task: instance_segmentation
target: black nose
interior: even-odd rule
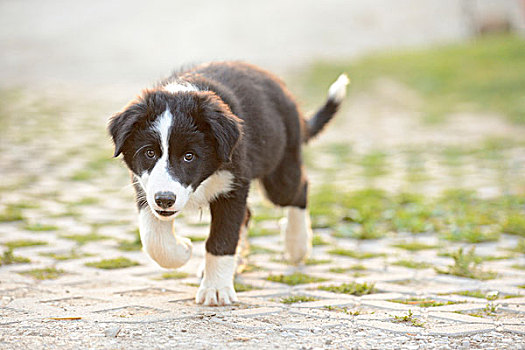
[[[160,207],[164,209],[166,209],[170,208],[174,204],[176,200],[176,196],[174,193],[170,192],[159,192],[155,194],[155,203]]]

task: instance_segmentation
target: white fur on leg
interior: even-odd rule
[[[196,303],[203,304],[208,306],[213,305],[229,305],[233,302],[237,302],[238,301],[233,283],[236,261],[234,255],[216,256],[206,252],[204,276],[197,293],[196,298]]]
[[[188,238],[180,237],[176,237],[173,231],[173,221],[162,221],[157,219],[152,213],[148,206],[140,210],[139,215],[139,219],[140,235],[143,248],[153,260],[157,262],[161,267],[168,268],[176,268],[182,266],[190,259],[192,252],[192,246],[191,242]]]
[[[307,210],[295,207],[289,207],[288,212],[288,218],[284,236],[285,246],[285,254],[288,261],[294,264],[298,264],[310,254],[312,247],[312,233],[309,216]]]

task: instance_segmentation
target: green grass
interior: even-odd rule
[[[293,296],[283,297],[278,301],[281,303],[286,304],[290,304],[307,302],[316,301],[320,299],[314,297],[301,295],[291,295]]]
[[[97,262],[92,262],[84,264],[89,267],[93,267],[101,269],[117,269],[131,267],[140,265],[139,263],[129,259],[125,257],[117,257],[119,258],[109,259],[104,259]]]
[[[497,299],[498,295],[499,294],[485,292],[478,290],[466,290],[468,291],[464,291],[456,293],[454,293],[459,295],[485,299],[489,300],[493,300]]]
[[[348,315],[355,316],[357,316],[361,314],[363,312],[359,310],[349,310],[348,307],[340,307],[329,305],[328,305],[324,307],[326,310],[333,311],[342,312]]]
[[[376,291],[374,283],[366,283],[368,282],[362,283],[350,282],[339,285],[321,286],[317,289],[336,293],[355,295],[358,296],[375,293]]]
[[[518,235],[525,238],[525,213],[509,213],[502,225],[502,231],[506,233],[511,234]]]
[[[477,38],[469,42],[439,46],[427,49],[390,52],[375,54],[357,61],[343,62],[321,62],[313,65],[309,71],[302,75],[301,86],[307,87],[309,96],[318,96],[322,93],[321,89],[328,85],[342,71],[348,71],[353,83],[349,86],[350,94],[369,90],[378,78],[386,77],[400,82],[420,93],[424,101],[421,110],[426,121],[440,121],[447,113],[464,108],[466,103],[473,106],[468,108],[477,111],[492,111],[500,113],[517,123],[525,124],[525,104],[522,99],[525,94],[525,41],[517,36],[509,34]]]
[[[365,240],[378,239],[382,238],[385,234],[384,230],[375,222],[366,222],[361,225],[351,224],[346,223],[337,225],[332,235],[337,238],[352,238],[361,240]]]
[[[361,252],[340,248],[335,248],[328,251],[329,254],[343,256],[349,257],[357,259],[367,259],[385,256],[385,254],[383,253]]]
[[[255,287],[255,286],[238,282],[234,282],[234,288],[236,292],[242,292],[254,290],[258,289],[260,288]]]
[[[394,317],[393,321],[397,323],[408,323],[416,327],[424,327],[424,322],[415,317],[414,316],[411,310],[409,310],[407,314],[408,315],[400,316],[394,316]]]
[[[455,275],[456,276],[484,280],[493,279],[497,277],[497,273],[492,271],[484,271],[479,267],[480,261],[479,257],[474,252],[475,248],[474,247],[466,253],[463,252],[463,248],[459,248],[458,251],[452,253],[451,255],[454,260],[454,265],[449,265],[447,269],[435,268],[436,272],[443,274]]]
[[[248,236],[251,238],[260,237],[272,236],[280,234],[279,233],[279,231],[265,228],[254,225],[248,232]]]
[[[510,249],[510,251],[519,253],[524,254],[525,254],[525,239],[520,239],[517,243],[515,247]]]
[[[2,255],[0,257],[0,266],[11,265],[11,264],[30,263],[30,259],[24,257],[16,256],[13,254],[13,250],[11,249],[7,249],[9,250],[4,251]]]
[[[66,235],[62,235],[59,237],[75,241],[78,245],[83,245],[90,242],[102,240],[110,239],[110,237],[105,236],[92,232],[94,233],[84,234]]]
[[[352,145],[348,143],[344,142],[333,142],[321,147],[321,149],[334,157],[335,163],[336,166],[340,165],[344,165],[350,161],[352,156]]]
[[[47,245],[48,243],[44,241],[30,240],[14,240],[7,242],[3,243],[7,248],[12,249],[27,247],[34,246],[38,246]]]
[[[49,257],[59,261],[70,260],[93,256],[92,254],[84,253],[79,253],[74,249],[67,253],[61,253],[63,254],[50,252],[43,253],[39,253],[40,256]]]
[[[20,209],[21,208],[14,207],[9,205],[1,212],[0,213],[0,222],[9,222],[20,221],[24,220],[24,218]]]
[[[449,301],[443,302],[430,299],[416,298],[410,298],[406,299],[400,300],[395,299],[391,299],[387,301],[398,303],[409,305],[414,305],[420,307],[432,307],[457,304],[459,302],[455,302]]]
[[[252,272],[265,270],[264,268],[257,265],[248,263],[248,264],[243,265],[242,272],[246,272],[247,273]]]
[[[333,267],[329,269],[330,272],[337,273],[343,273],[361,271],[366,271],[367,269],[364,265],[358,264],[356,264],[349,267],[344,268],[342,267]]]
[[[301,284],[306,284],[310,283],[323,282],[327,279],[311,276],[300,272],[296,272],[289,275],[269,275],[266,279],[269,281],[287,284],[288,285],[293,286]]]
[[[57,269],[54,267],[48,267],[50,268],[33,269],[25,271],[19,272],[20,274],[29,276],[39,280],[56,279],[58,278],[65,273],[65,271],[61,269]]]
[[[191,235],[186,237],[188,238],[193,242],[201,242],[205,241],[207,237],[205,236],[201,236]]]
[[[398,266],[402,266],[407,268],[416,269],[424,269],[432,267],[432,265],[428,263],[422,262],[417,262],[413,260],[411,260],[401,259],[391,264]]]
[[[388,174],[387,165],[387,154],[381,151],[375,150],[368,153],[364,154],[358,162],[362,168],[362,176],[366,178],[373,178],[381,176]]]
[[[48,225],[37,223],[33,224],[28,224],[23,227],[24,230],[36,232],[53,231],[55,231],[59,229],[57,226],[53,225]]]
[[[81,206],[94,205],[99,203],[100,201],[100,199],[95,197],[85,197],[75,202],[69,203],[69,205],[76,206]]]
[[[75,181],[86,181],[95,177],[97,175],[93,171],[85,169],[80,169],[82,170],[75,171],[69,178],[70,180]]]
[[[312,239],[312,245],[315,246],[322,246],[327,245],[330,243],[328,242],[321,237],[323,236],[318,235],[314,235]]]
[[[431,245],[416,241],[413,241],[409,242],[402,242],[394,244],[391,245],[391,246],[411,251],[418,251],[422,250],[435,249],[439,247],[440,246],[435,245]]]
[[[333,261],[330,259],[321,259],[309,258],[304,261],[305,265],[310,266],[316,265],[327,264],[331,263]]]
[[[140,233],[137,229],[134,233],[135,238],[132,240],[124,240],[119,242],[118,249],[122,251],[139,251],[142,249],[142,245],[140,237]]]
[[[250,244],[250,255],[263,254],[276,254],[277,252],[275,250],[257,245],[252,244],[251,246]]]
[[[161,279],[182,279],[188,277],[189,274],[187,273],[175,270],[173,271],[166,272],[161,275]]]

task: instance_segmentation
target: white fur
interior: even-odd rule
[[[233,283],[236,263],[235,255],[215,256],[206,252],[205,263],[204,276],[197,293],[196,298],[196,303],[207,305],[229,305],[233,302],[237,302],[238,301]]]
[[[191,210],[197,210],[207,205],[221,194],[225,194],[229,192],[233,189],[234,179],[234,175],[229,171],[221,170],[214,173],[200,184],[190,197],[186,207]]]
[[[295,207],[289,207],[288,212],[288,218],[286,228],[284,233],[285,251],[286,258],[293,264],[298,264],[310,254],[312,247],[312,233],[309,216],[307,210]]]
[[[333,101],[337,103],[341,103],[346,95],[347,85],[351,82],[346,74],[341,74],[338,78],[330,87],[328,93],[328,98]]]
[[[185,82],[173,82],[168,84],[163,87],[164,90],[171,93],[186,92],[199,91],[197,87],[189,83]]]
[[[165,112],[157,118],[154,127],[159,135],[161,140],[162,156],[157,162],[149,175],[146,173],[140,177],[140,182],[145,190],[147,201],[151,208],[155,210],[167,210],[180,211],[186,204],[192,191],[191,187],[185,187],[179,182],[174,180],[168,172],[169,150],[169,139],[173,116],[168,107]],[[176,196],[176,200],[173,206],[169,208],[160,208],[155,202],[155,194],[159,192],[164,192],[166,191],[173,192]],[[175,215],[167,217],[154,214],[161,220],[171,220]]]
[[[207,205],[218,196],[230,192],[233,188],[233,181],[234,177],[232,173],[228,171],[217,171],[205,180],[195,189],[191,186],[185,186],[172,177],[168,171],[170,129],[172,124],[172,115],[168,107],[163,114],[155,121],[154,128],[159,135],[161,141],[162,155],[150,173],[146,172],[137,178],[146,193],[146,198],[149,205],[153,210],[166,210],[166,208],[160,208],[155,202],[155,193],[169,191],[175,194],[176,200],[173,206],[167,209],[175,211],[181,211],[182,209],[197,210]],[[153,213],[158,219],[168,221],[173,219],[175,214],[167,217],[159,215],[155,212]]]
[[[139,210],[139,220],[140,236],[144,251],[155,261],[162,267],[167,268],[176,268],[185,264],[190,258],[192,254],[192,246],[191,241],[187,238],[174,236],[173,227],[173,221],[162,221],[157,219],[152,213],[150,209],[147,207]]]

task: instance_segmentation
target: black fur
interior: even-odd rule
[[[236,62],[207,64],[176,73],[153,89],[144,91],[141,97],[111,119],[108,128],[115,144],[115,156],[123,153],[126,164],[136,176],[151,170],[155,164],[140,151],[144,145],[156,145],[154,150],[159,158],[161,152],[157,135],[150,130],[157,117],[169,107],[173,116],[173,124],[170,137],[169,173],[183,183],[196,189],[204,180],[218,170],[228,170],[234,175],[235,189],[210,203],[212,219],[210,234],[206,244],[206,250],[213,255],[230,255],[235,253],[241,226],[249,220],[249,212],[246,206],[250,180],[260,179],[269,199],[277,205],[306,208],[307,182],[302,164],[301,145],[318,133],[337,111],[338,104],[329,100],[309,122],[303,118],[292,96],[278,78],[267,72],[248,64]],[[171,82],[190,83],[200,91],[170,93],[163,90],[163,86]],[[142,187],[135,184],[139,209],[147,205]],[[196,161],[186,164],[180,159],[189,148],[197,155]]]

